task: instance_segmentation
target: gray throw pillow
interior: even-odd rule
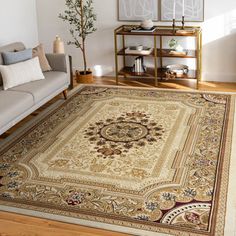
[[[32,49],[26,49],[26,50],[15,52],[2,52],[2,56],[4,64],[5,65],[9,65],[24,61],[31,59],[32,59]]]

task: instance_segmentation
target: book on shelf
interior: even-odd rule
[[[139,27],[135,29],[131,29],[130,33],[131,32],[135,32],[144,33],[150,33],[154,32],[157,28],[158,27],[154,26],[150,29],[145,29],[140,26],[141,27]]]
[[[141,55],[139,58],[138,56],[135,60],[135,62],[132,69],[132,72],[137,73],[144,73],[146,71],[146,67],[144,65],[143,58]]]
[[[150,55],[152,53],[153,49],[154,48],[143,46],[141,50],[137,49],[137,47],[136,46],[132,46],[127,48],[126,47],[125,52],[126,54],[130,54],[145,55]]]

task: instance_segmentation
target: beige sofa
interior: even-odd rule
[[[52,71],[43,73],[46,79],[27,83],[7,90],[3,90],[1,74],[0,75],[0,135],[2,134],[17,123],[54,97],[66,90],[68,88],[70,81],[70,73],[69,60],[67,55],[61,54],[46,54],[47,58],[52,69]],[[21,43],[15,43],[0,47],[0,53],[18,50],[16,51],[24,50],[25,46]],[[0,64],[4,64],[1,55],[0,55]]]

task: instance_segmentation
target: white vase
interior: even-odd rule
[[[143,29],[147,29],[147,30],[151,29],[154,25],[153,21],[150,19],[142,21],[141,26]]]

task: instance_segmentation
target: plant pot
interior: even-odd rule
[[[83,71],[76,71],[76,81],[79,83],[92,83],[94,82],[93,77],[93,75],[91,71],[86,71],[86,73],[85,75]]]

